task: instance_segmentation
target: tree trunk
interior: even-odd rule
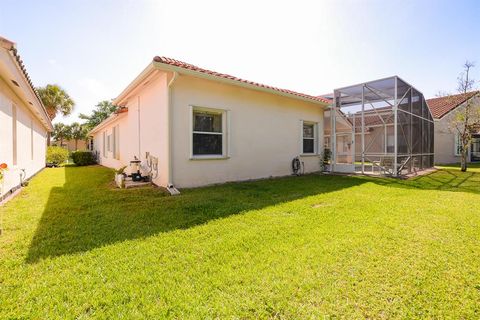
[[[78,139],[75,139],[75,151],[79,150],[78,149]]]
[[[468,152],[462,151],[461,158],[461,170],[462,172],[466,172],[467,170],[467,162]]]
[[[51,146],[51,134],[49,131],[47,134],[47,146]]]

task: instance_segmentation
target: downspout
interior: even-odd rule
[[[174,187],[173,182],[173,170],[172,139],[173,114],[172,109],[173,108],[172,103],[172,90],[173,90],[172,86],[178,77],[179,76],[178,72],[174,71],[172,79],[168,82],[167,87],[168,92],[167,115],[167,127],[168,125],[167,134],[167,142],[168,164],[167,189],[171,195],[176,195],[180,194],[179,190]]]
[[[137,96],[137,110],[138,124],[137,122],[138,130],[138,159],[141,159],[141,131],[140,106],[140,96]]]

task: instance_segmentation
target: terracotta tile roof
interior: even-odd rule
[[[44,106],[35,86],[34,86],[23,62],[23,61],[18,53],[16,46],[14,42],[0,36],[0,42],[3,46],[3,47],[11,52],[14,57],[19,68],[21,70],[26,81],[28,83],[37,99],[40,105],[47,116],[48,120],[51,121],[46,110],[45,106]]]
[[[117,109],[114,113],[116,114],[127,113],[128,111],[128,107],[121,107]]]
[[[314,96],[302,93],[296,92],[291,90],[279,88],[243,79],[233,76],[201,68],[194,65],[177,60],[172,58],[156,56],[153,60],[157,62],[189,70],[194,71],[213,76],[226,79],[232,80],[251,85],[284,93],[296,96],[310,100],[321,102],[329,104],[331,101],[325,98],[318,96]]]
[[[480,91],[473,91],[465,94],[461,94],[451,95],[443,97],[434,98],[426,100],[427,103],[434,118],[439,119],[455,108],[474,96],[475,95],[480,93]]]

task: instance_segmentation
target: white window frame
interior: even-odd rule
[[[230,124],[230,111],[226,109],[205,107],[201,106],[191,105],[189,106],[190,124],[189,132],[190,140],[190,160],[205,160],[226,159],[230,158],[230,136],[229,132]],[[193,133],[210,134],[217,134],[222,135],[222,155],[193,155]],[[222,133],[202,132],[194,131],[194,112],[207,112],[212,113],[221,114],[222,118]]]
[[[30,128],[30,147],[31,159],[33,162],[34,158],[34,124],[33,119],[31,119]]]
[[[461,153],[460,149],[461,147],[460,136],[458,132],[455,132],[454,137],[454,156],[461,156]]]
[[[12,162],[13,166],[16,166],[18,161],[18,157],[17,132],[17,108],[15,104],[12,104],[12,155],[13,157]]]
[[[117,123],[117,125],[113,127],[113,131],[112,135],[113,139],[113,158],[119,160],[119,126]]]
[[[106,139],[107,134],[106,131],[103,131],[102,138],[103,138],[102,149],[103,152],[102,153],[103,157],[107,158],[107,137]]]
[[[318,123],[313,121],[309,121],[301,120],[300,123],[301,123],[300,130],[301,130],[300,153],[303,156],[313,156],[318,155]],[[312,153],[306,153],[304,152],[303,143],[304,139],[313,139],[314,143],[313,142],[314,148],[314,152]],[[304,125],[313,125],[314,137],[312,138],[305,138],[304,135]]]
[[[113,133],[109,133],[111,134],[107,134],[107,152],[110,153],[112,152],[112,137]]]

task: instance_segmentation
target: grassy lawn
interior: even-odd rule
[[[40,173],[20,195],[0,210],[4,230],[0,238],[0,318],[182,318],[436,318],[480,318],[480,167],[472,168],[466,174],[448,166],[433,174],[406,181],[390,179],[310,175],[254,182],[238,183],[183,191],[179,197],[169,197],[157,188],[119,190],[112,187],[113,172],[100,166],[47,169]]]

